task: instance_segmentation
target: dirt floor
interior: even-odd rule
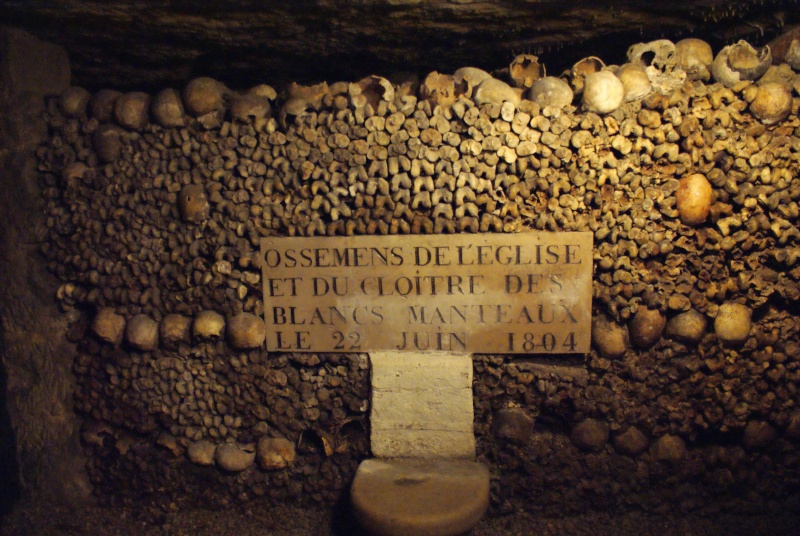
[[[263,536],[356,536],[362,535],[350,517],[346,506],[329,510],[288,506],[265,508],[255,501],[224,511],[194,510],[166,514],[133,510],[129,508],[103,508],[91,506],[77,509],[53,508],[48,505],[32,502],[21,503],[10,515],[0,519],[0,536],[77,536],[150,535],[201,536],[210,535]],[[486,517],[473,531],[472,536],[518,535],[601,536],[717,536],[767,536],[800,534],[800,511],[793,509],[782,515],[750,517],[728,513],[707,518],[699,514],[692,515],[660,516],[638,512],[611,515],[603,513],[589,512],[568,518],[538,518],[526,513],[496,517]]]

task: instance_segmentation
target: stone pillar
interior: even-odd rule
[[[384,351],[370,353],[372,392],[370,422],[372,459],[365,460],[360,464],[351,488],[351,501],[355,517],[367,533],[396,536],[415,535],[442,536],[468,533],[482,518],[489,505],[490,478],[488,468],[475,460],[474,416],[472,391],[473,367],[471,355],[440,352],[414,353]]]
[[[76,349],[66,341],[66,317],[57,310],[54,298],[58,283],[47,271],[37,248],[46,231],[41,193],[37,182],[36,148],[46,137],[46,126],[43,117],[45,95],[61,94],[70,84],[70,68],[66,53],[62,48],[43,42],[20,30],[0,26],[0,215],[0,370],[0,483],[0,510],[8,509],[21,493],[50,501],[74,503],[87,497],[90,490],[79,443],[79,422],[73,410],[74,379],[71,371]]]
[[[370,420],[372,453],[377,458],[462,459],[475,460],[475,440],[473,427],[472,360],[470,355],[438,352],[420,353],[386,352],[370,352],[372,371],[372,395]]]

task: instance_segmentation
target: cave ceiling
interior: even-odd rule
[[[49,0],[0,0],[0,23],[20,27],[45,40],[64,46],[72,60],[74,83],[93,89],[105,88],[154,90],[168,86],[180,86],[193,76],[214,76],[236,89],[264,82],[280,87],[292,79],[303,83],[358,79],[371,73],[391,77],[398,73],[450,72],[466,64],[492,71],[505,67],[517,53],[539,54],[551,74],[557,74],[582,57],[595,54],[609,63],[620,63],[629,44],[661,38],[677,40],[689,36],[705,38],[715,49],[741,38],[761,45],[800,20],[798,0],[706,0],[671,2],[647,0],[576,1],[564,0],[426,0],[307,0],[289,1],[223,0],[212,2],[181,0]]]

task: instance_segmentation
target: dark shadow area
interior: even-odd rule
[[[742,436],[742,431],[734,431],[722,432],[718,430],[706,430],[700,433],[699,433],[693,444],[697,447],[735,447],[741,444]]]
[[[569,428],[568,424],[563,417],[547,412],[541,412],[536,418],[534,426],[534,432],[537,433],[564,434],[569,434]]]
[[[350,499],[350,487],[348,486],[342,493],[339,499],[333,507],[333,513],[331,521],[331,534],[334,536],[366,536],[366,534],[360,527],[353,514],[352,505]]]
[[[7,408],[7,387],[8,383],[7,372],[1,359],[0,362],[0,516],[8,514],[19,499],[21,491],[21,483],[19,477],[19,470],[16,452],[16,442]],[[0,356],[5,353],[5,345],[0,332]]]

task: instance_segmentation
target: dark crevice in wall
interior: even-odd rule
[[[353,515],[353,509],[351,504],[349,491],[342,494],[340,498],[335,505],[331,523],[331,532],[332,536],[368,536],[359,526]]]
[[[12,428],[7,406],[7,390],[8,380],[7,373],[4,363],[0,359],[0,483],[0,516],[8,514],[20,498],[21,486],[19,475],[19,467],[17,461],[17,454],[16,439]],[[0,333],[0,355],[5,355],[5,346],[1,330]]]

